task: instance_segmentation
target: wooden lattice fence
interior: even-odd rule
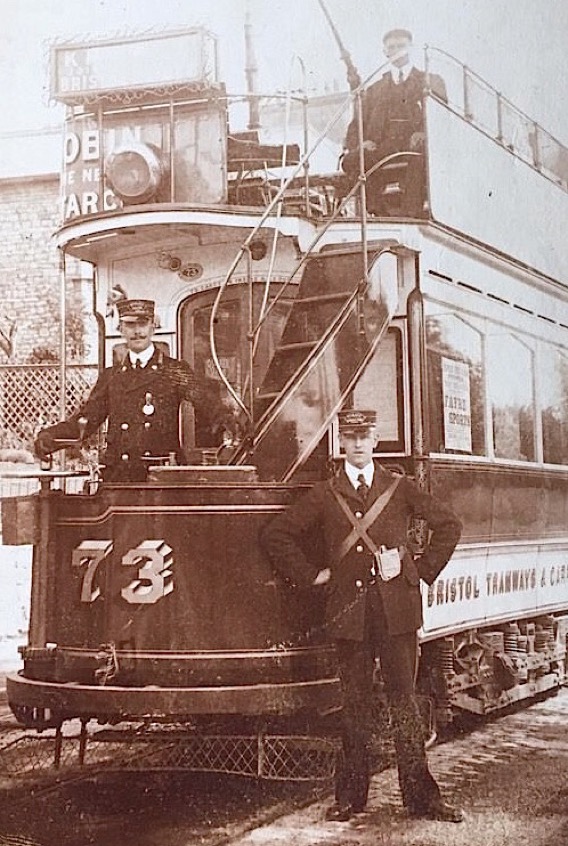
[[[31,449],[36,432],[44,426],[57,422],[60,418],[60,401],[61,369],[58,365],[16,365],[0,367],[0,448]],[[65,373],[65,415],[72,413],[87,395],[97,377],[97,367],[93,365],[73,365],[67,367]]]

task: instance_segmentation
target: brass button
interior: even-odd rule
[[[362,588],[363,586],[363,582],[359,579],[355,581],[355,586],[358,588]]]
[[[121,459],[124,461],[127,461],[129,458],[129,454],[127,453],[125,453],[121,455]]]
[[[356,510],[355,515],[357,518],[361,518],[363,515],[364,514],[360,511],[357,511]]]
[[[123,422],[121,425],[121,429],[125,431],[129,429],[129,425],[127,422]]]
[[[356,546],[356,551],[360,553],[361,552],[363,552],[364,548],[361,544],[360,544]]]
[[[151,426],[151,425],[150,421],[145,421],[144,425],[145,429],[149,429]]]

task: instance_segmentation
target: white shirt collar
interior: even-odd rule
[[[395,83],[398,83],[401,70],[403,80],[406,81],[412,70],[413,66],[411,62],[408,62],[400,68],[394,65],[390,65],[389,68],[392,78]]]
[[[374,466],[373,462],[369,462],[364,468],[358,468],[346,461],[345,460],[344,466],[345,471],[351,483],[356,490],[359,485],[358,479],[359,475],[363,474],[365,478],[365,481],[368,487],[371,487],[374,474]]]
[[[148,347],[139,353],[135,353],[129,349],[129,353],[130,362],[133,367],[136,365],[137,360],[140,360],[142,367],[145,367],[154,354],[155,348],[152,342]]]

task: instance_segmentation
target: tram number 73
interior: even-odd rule
[[[173,550],[162,540],[145,540],[136,547],[127,551],[122,557],[122,566],[137,567],[137,573],[127,586],[121,589],[121,596],[126,602],[134,604],[154,604],[173,590]],[[96,576],[99,565],[109,557],[113,549],[113,542],[109,540],[84,540],[72,551],[72,567],[84,568],[80,598],[81,602],[92,603],[101,595],[100,586],[96,584]]]

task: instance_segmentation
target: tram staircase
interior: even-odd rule
[[[312,453],[337,412],[345,402],[384,334],[396,307],[397,297],[397,260],[387,241],[368,250],[368,273],[364,269],[362,248],[326,250],[307,258],[303,274],[280,339],[261,384],[255,392],[251,417],[254,422],[252,434],[232,456],[231,464],[255,463],[262,480],[287,481]]]
[[[358,194],[360,207],[365,210],[365,177],[362,173],[350,189],[341,191],[333,212],[325,221],[319,220],[314,237],[277,295],[268,305],[249,338],[257,341],[268,313],[278,300],[288,302],[292,289],[297,288],[280,339],[258,387],[248,385],[248,406],[237,396],[217,360],[220,377],[250,419],[248,435],[228,459],[229,464],[254,464],[262,480],[287,481],[303,465],[315,449],[337,413],[345,403],[381,340],[396,309],[398,297],[398,260],[394,241],[385,240],[367,243],[367,213],[362,213],[359,243],[340,247],[318,246],[331,226]],[[308,151],[302,156],[271,199],[254,229],[247,237],[228,272],[218,296],[218,302],[245,252],[250,249],[269,216],[277,221],[291,191],[297,206],[298,178],[309,167],[311,157],[344,113],[353,109],[356,95],[352,92]],[[216,306],[213,307],[210,331],[215,361],[214,328]],[[311,218],[310,195],[308,190],[304,215]],[[249,379],[254,373],[254,347],[253,342]],[[288,147],[281,163],[285,166]]]

